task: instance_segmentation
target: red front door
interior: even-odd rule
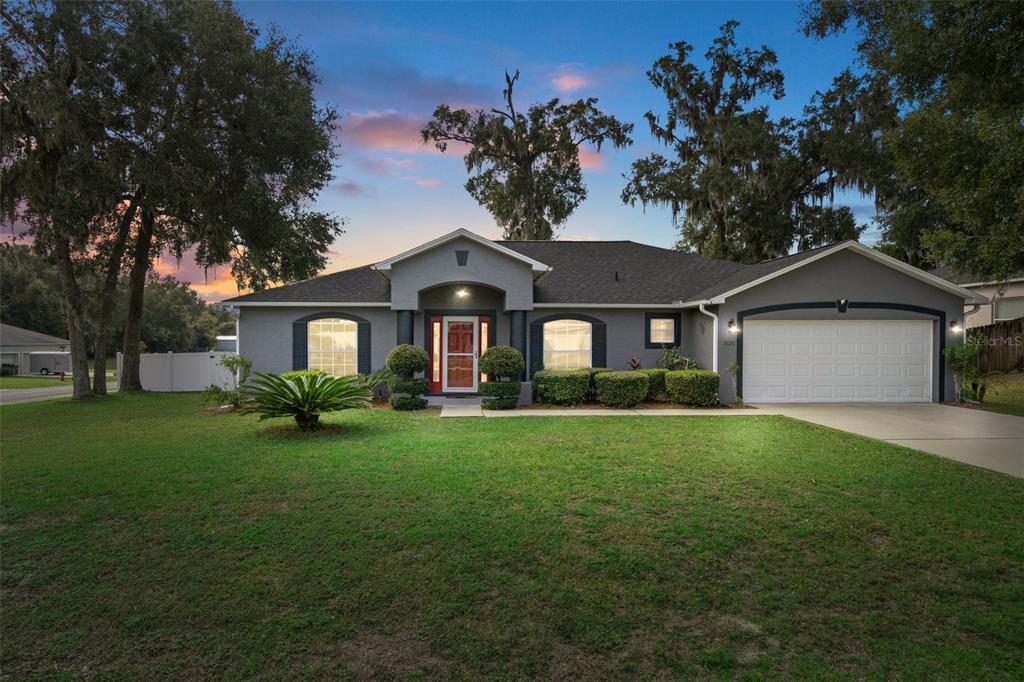
[[[444,387],[446,391],[467,392],[476,390],[476,371],[478,347],[477,339],[478,331],[478,319],[452,318],[446,317],[444,322],[445,330]]]

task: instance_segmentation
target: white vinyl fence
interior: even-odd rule
[[[213,383],[227,389],[232,385],[231,374],[220,365],[221,358],[233,353],[211,351],[198,353],[153,353],[141,355],[140,372],[141,383],[144,390],[158,392],[177,392],[200,391]],[[118,375],[121,376],[122,354],[118,352],[117,359]]]

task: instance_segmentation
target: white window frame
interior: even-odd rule
[[[333,376],[345,376],[359,374],[359,330],[357,321],[341,318],[327,317],[308,321],[307,326],[307,369],[322,369],[321,363],[314,362],[314,358],[320,355],[331,353],[338,353],[351,354],[352,374],[335,374],[327,372]],[[327,323],[339,322],[352,326],[354,341],[353,350],[332,348],[313,348],[313,334],[312,325]],[[342,366],[347,366],[349,362],[343,362]],[[332,363],[332,367],[338,363]]]
[[[543,365],[545,369],[576,369],[591,368],[593,361],[593,340],[594,334],[593,323],[585,320],[579,320],[568,318],[547,321],[543,324],[542,331],[544,340],[542,350]],[[549,325],[564,325],[567,324],[580,325],[588,330],[588,343],[586,348],[580,348],[557,350],[548,350],[546,346],[550,339],[558,338],[556,333],[549,334]],[[554,366],[548,362],[549,353],[557,355],[579,354],[584,352],[588,354],[586,365],[567,367],[569,366]]]
[[[675,319],[671,317],[661,317],[653,316],[648,319],[648,324],[647,335],[651,344],[675,346],[679,345],[679,340],[676,336],[676,331],[677,323]],[[656,322],[667,322],[671,333],[672,339],[668,341],[660,340],[655,339],[653,325]]]

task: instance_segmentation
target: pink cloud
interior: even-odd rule
[[[582,73],[564,72],[552,78],[552,84],[557,91],[564,93],[571,93],[593,84],[593,80]]]
[[[392,151],[407,154],[440,154],[434,144],[424,144],[420,132],[429,119],[401,113],[393,110],[383,111],[349,115],[342,124],[339,134],[343,144],[350,143],[363,149]],[[461,156],[468,150],[467,146],[459,142],[448,145],[448,154]]]
[[[153,271],[160,276],[171,276],[180,281],[189,283],[204,300],[211,302],[235,296],[241,293],[231,274],[229,265],[209,269],[205,269],[196,263],[193,249],[188,249],[179,260],[173,253],[165,251],[154,260]]]
[[[440,187],[442,183],[438,178],[424,178],[410,177],[408,178],[404,178],[412,181],[419,186],[433,188]]]
[[[597,150],[591,147],[581,146],[579,149],[579,159],[581,167],[587,170],[604,170],[607,166],[605,159]]]
[[[435,148],[422,142],[420,132],[426,122],[425,118],[402,114],[396,111],[390,110],[382,112],[372,112],[365,114],[353,114],[346,118],[342,125],[340,134],[343,143],[347,141],[362,148],[376,150],[390,150],[410,154],[435,153]]]

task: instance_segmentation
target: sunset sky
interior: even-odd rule
[[[333,183],[318,199],[317,206],[346,220],[345,232],[332,247],[328,272],[377,261],[461,226],[494,238],[499,233],[488,213],[465,193],[466,170],[458,153],[442,155],[419,140],[419,130],[438,104],[488,108],[500,105],[504,70],[522,72],[516,95],[520,107],[552,97],[571,99],[593,96],[601,109],[636,125],[633,147],[583,156],[589,197],[558,233],[559,239],[630,239],[669,248],[677,238],[667,209],[624,206],[619,197],[631,161],[661,148],[651,138],[642,114],[649,110],[664,113],[664,98],[648,82],[645,72],[673,41],[687,40],[701,57],[722,24],[733,17],[741,22],[737,35],[740,46],[757,47],[766,44],[776,50],[786,78],[786,98],[770,104],[773,114],[798,116],[814,91],[825,89],[840,70],[852,63],[854,39],[849,35],[818,42],[799,33],[800,6],[794,3],[620,4],[549,3],[482,4],[239,2],[239,10],[261,28],[274,24],[315,55],[322,79],[317,97],[343,113],[338,139],[340,153]],[[211,301],[237,293],[225,270],[205,276],[186,260],[181,265],[164,259],[158,270],[190,281]],[[843,198],[863,223],[873,214],[870,198],[854,195]],[[876,235],[869,231],[864,240],[872,242]]]

